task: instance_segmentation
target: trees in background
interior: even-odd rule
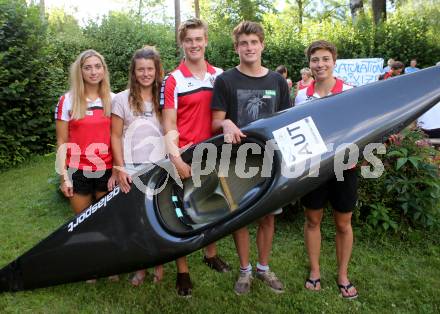
[[[58,97],[66,91],[69,66],[82,50],[94,48],[103,54],[109,66],[113,91],[118,92],[126,88],[129,61],[134,51],[145,45],[155,45],[161,54],[165,70],[172,70],[180,60],[176,55],[175,36],[172,20],[151,22],[142,12],[149,11],[149,4],[161,5],[162,0],[130,1],[132,10],[128,13],[114,12],[104,17],[99,22],[91,21],[81,28],[73,17],[60,10],[53,10],[41,21],[38,3],[29,6],[25,0],[0,0],[0,137],[0,169],[19,163],[31,155],[52,151],[54,142],[54,130],[53,111]],[[369,57],[396,58],[406,63],[416,56],[421,66],[428,66],[440,61],[440,4],[433,0],[396,0],[392,2],[393,10],[382,23],[375,25],[369,0],[363,0],[364,10],[358,9],[354,23],[351,18],[351,13],[348,0],[334,0],[330,1],[302,0],[303,19],[299,21],[298,0],[292,0],[281,9],[276,7],[269,0],[245,0],[241,1],[223,0],[216,1],[200,0],[200,16],[208,22],[210,30],[207,57],[210,62],[225,69],[233,67],[239,62],[233,48],[231,34],[232,28],[244,17],[262,22],[266,30],[266,45],[262,60],[266,66],[273,69],[280,64],[286,65],[292,78],[299,79],[299,70],[306,65],[304,49],[312,40],[326,39],[336,43],[341,58],[362,58]]]
[[[49,149],[49,145],[54,144],[54,130],[51,106],[55,100],[54,94],[62,88],[63,82],[58,76],[61,70],[53,66],[55,59],[47,35],[47,26],[41,18],[40,9],[37,5],[28,6],[24,0],[9,1],[0,0],[0,80],[1,84],[0,95],[0,169],[22,162],[30,155],[44,153]]]
[[[174,8],[175,16],[174,20],[175,32],[176,53],[177,56],[179,51],[179,46],[178,41],[179,43],[178,34],[178,30],[180,23],[181,25],[181,19],[180,0],[174,0]]]
[[[386,8],[387,3],[386,0],[372,0],[372,9],[374,21],[376,25],[380,23],[382,21],[386,20],[387,13]]]
[[[363,0],[349,0],[349,5],[353,23],[355,22],[356,18],[359,14],[364,12],[364,7]]]

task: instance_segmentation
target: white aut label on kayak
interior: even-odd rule
[[[310,116],[272,132],[284,159],[286,166],[290,167],[299,162],[301,162],[320,154],[327,152],[327,148],[312,118]]]

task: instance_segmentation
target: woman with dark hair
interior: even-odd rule
[[[163,146],[162,136],[161,117],[159,110],[159,96],[163,74],[163,70],[159,54],[154,47],[147,46],[136,51],[132,57],[129,72],[128,89],[117,94],[112,101],[111,138],[114,168],[117,174],[117,179],[122,192],[126,193],[130,192],[132,180],[131,176],[145,168],[149,165],[165,157],[165,150]],[[137,286],[142,284],[146,275],[145,270],[138,270],[131,279],[132,285]],[[155,282],[162,280],[163,267],[158,265],[155,269],[154,278]]]

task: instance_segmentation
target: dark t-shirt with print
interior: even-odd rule
[[[235,68],[233,68],[223,73],[216,78],[211,105],[212,109],[226,112],[226,118],[232,120],[238,127],[242,127],[251,122],[267,116],[273,113],[290,107],[288,87],[286,80],[279,74],[270,70],[265,76],[259,77],[253,77],[245,75]]]

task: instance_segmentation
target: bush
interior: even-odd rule
[[[440,193],[439,152],[426,144],[421,131],[413,131],[405,130],[402,134],[403,138],[398,142],[388,147],[388,152],[384,155],[380,156],[386,170],[379,179],[360,179],[360,196],[359,205],[362,219],[372,228],[378,231],[385,231],[389,229],[395,232],[418,228],[432,228],[440,226]]]
[[[41,21],[38,7],[28,6],[24,0],[16,1],[0,0],[0,80],[2,88],[0,90],[0,169],[14,165],[22,161],[31,154],[40,154],[50,150],[50,144],[54,142],[53,107],[60,86],[56,76],[58,69],[51,67],[52,61],[51,49],[47,46],[46,35],[46,24]]]
[[[108,16],[104,17],[100,25],[92,22],[86,27],[84,31],[85,35],[91,44],[89,48],[99,51],[105,58],[108,65],[111,76],[112,91],[117,92],[121,91],[126,88],[128,80],[128,70],[130,61],[134,52],[146,45],[156,46],[161,55],[161,60],[166,71],[170,71],[174,69],[178,61],[175,55],[174,33],[172,28],[166,25],[152,24],[146,24],[141,22],[137,16],[131,14],[121,13],[113,13]]]

